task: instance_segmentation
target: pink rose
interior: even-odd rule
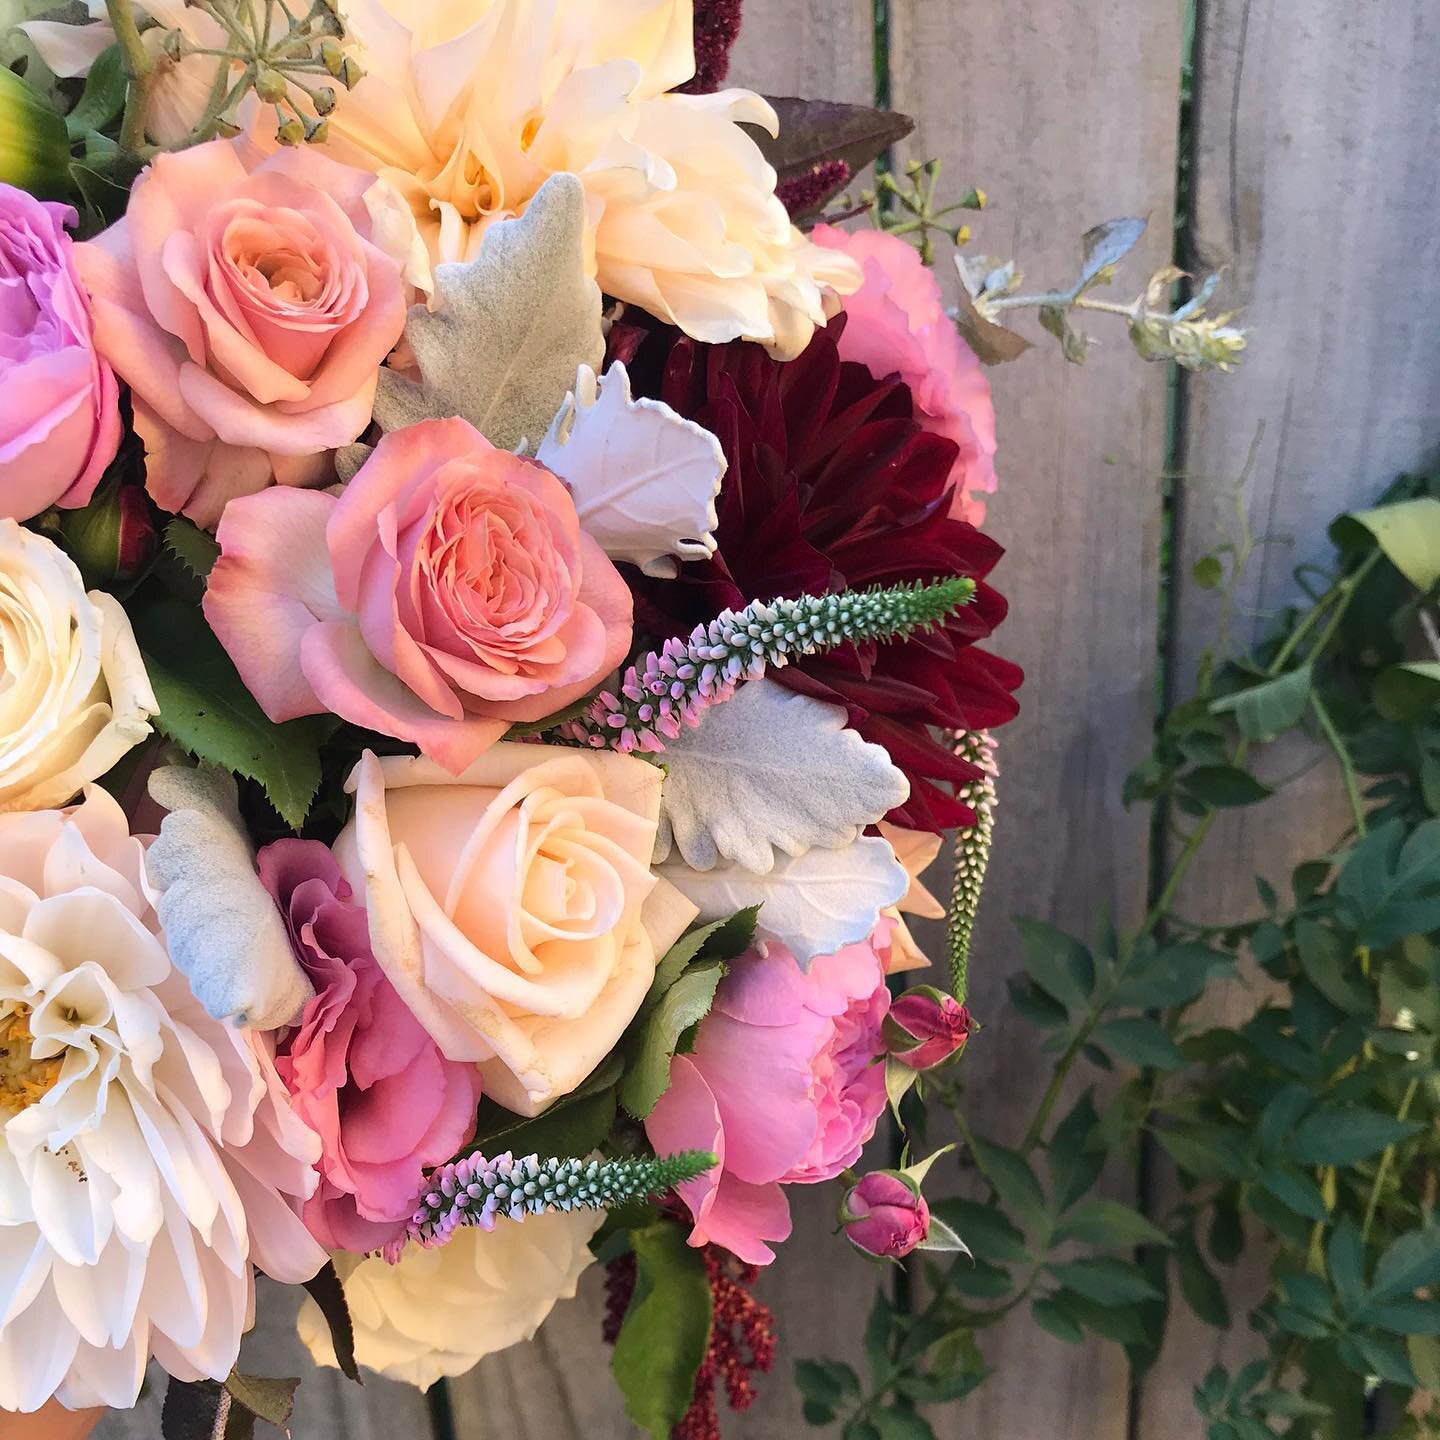
[[[911,246],[902,239],[872,229],[851,233],[822,224],[812,231],[817,243],[841,251],[863,265],[864,284],[842,302],[849,319],[839,343],[840,358],[865,365],[878,380],[896,374],[911,390],[920,423],[929,431],[954,441],[960,449],[950,477],[955,487],[951,516],[978,525],[984,521],[985,505],[981,496],[997,489],[994,459],[996,448],[995,415],[989,384],[980,362],[947,315],[939,283]]]
[[[446,1060],[387,980],[371,952],[365,909],[351,901],[352,893],[327,847],[315,841],[281,840],[262,849],[257,859],[261,878],[284,914],[295,953],[316,991],[297,1026],[280,1042],[276,1064],[298,1116],[321,1137],[320,1185],[302,1212],[308,1229],[325,1248],[365,1253],[403,1234],[422,1186],[423,1170],[451,1159],[473,1134],[482,1085],[475,1066]]]
[[[739,959],[720,986],[712,1010],[700,1026],[692,1054],[674,1057],[668,1089],[645,1122],[647,1133],[658,1154],[701,1148],[719,1156],[719,1167],[678,1188],[695,1221],[690,1244],[718,1243],[751,1264],[767,1264],[775,1257],[766,1242],[786,1239],[792,1226],[782,1185],[828,1181],[856,1162],[885,1108],[881,1029],[889,1001],[879,943],[892,922],[885,920],[871,939],[816,959],[808,975],[801,971],[791,952],[774,942]]]
[[[597,543],[582,531],[566,485],[537,463],[495,449],[465,420],[428,421],[386,435],[340,496],[276,489],[232,503],[217,531],[222,553],[210,576],[204,613],[262,707],[276,721],[328,711],[354,723],[412,743],[457,775],[516,723],[539,720],[582,697],[622,660],[631,643],[631,592]]]
[[[908,991],[893,1001],[885,1022],[884,1033],[889,1053],[913,1070],[922,1071],[933,1069],[959,1056],[967,1044],[972,1028],[970,1013],[955,997],[930,986],[919,986]]]
[[[0,184],[0,396],[0,517],[26,521],[50,507],[77,508],[87,504],[119,445],[121,430],[115,375],[95,352],[89,304],[74,263],[76,252],[63,227],[77,223],[76,211],[67,206],[41,202],[8,184]]]
[[[847,1194],[843,1208],[846,1237],[863,1253],[879,1258],[900,1259],[922,1245],[929,1234],[931,1219],[928,1206],[915,1182],[899,1172],[881,1171],[865,1175]]]
[[[80,270],[94,298],[96,345],[133,390],[135,428],[146,445],[148,490],[159,505],[213,528],[229,499],[270,485],[315,485],[331,477],[330,451],[355,439],[369,423],[379,367],[402,334],[407,298],[400,260],[384,251],[367,203],[375,178],[306,149],[283,150],[248,172],[238,145],[219,141],[158,156],[134,187],[125,218],[76,252]]]

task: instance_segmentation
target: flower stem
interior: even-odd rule
[[[147,52],[139,30],[131,0],[106,0],[106,10],[119,47],[129,83],[127,91],[119,140],[121,148],[132,153],[143,153],[146,141],[146,125],[151,89],[154,78],[154,64]]]
[[[1362,1247],[1368,1239],[1376,1213],[1382,1189],[1394,1162],[1396,1146],[1391,1143],[1382,1154],[1367,1201],[1361,1229],[1361,1239]],[[1397,1119],[1403,1121],[1407,1118],[1409,1110],[1418,1092],[1419,1078],[1414,1078],[1408,1084],[1397,1111]]]

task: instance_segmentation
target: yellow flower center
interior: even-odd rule
[[[58,1081],[62,1066],[62,1057],[38,1059],[33,1056],[34,1039],[29,1026],[30,1008],[18,1003],[9,1013],[0,1018],[0,1112],[18,1113],[41,1100]]]

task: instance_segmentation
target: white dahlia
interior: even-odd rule
[[[325,1258],[297,1218],[296,1205],[315,1188],[319,1141],[289,1110],[270,1056],[257,1035],[208,1018],[169,959],[143,881],[143,842],[130,836],[120,807],[94,787],[73,809],[0,816],[0,1409],[32,1412],[53,1396],[69,1408],[134,1405],[149,1357],[183,1381],[226,1376],[253,1315],[253,1264],[286,1283],[307,1279]]]
[[[786,358],[800,353],[824,318],[827,291],[852,292],[861,282],[859,267],[839,252],[817,246],[796,229],[775,194],[776,174],[740,122],[776,130],[776,113],[759,95],[738,88],[701,96],[670,93],[695,73],[692,0],[463,0],[444,5],[402,0],[346,0],[346,45],[366,74],[350,93],[341,92],[328,126],[336,158],[379,172],[408,202],[435,262],[473,258],[490,223],[519,215],[552,173],[571,172],[581,178],[588,202],[587,262],[602,291],[644,308],[704,342],[756,339]]]

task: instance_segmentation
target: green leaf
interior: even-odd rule
[[[229,658],[197,608],[175,600],[164,600],[132,613],[132,621],[160,707],[156,729],[198,758],[258,781],[285,823],[299,830],[319,788],[322,777],[320,747],[335,724],[330,716],[305,718],[278,725],[268,719],[244,685]]]
[[[1098,1256],[1063,1262],[1052,1262],[1047,1267],[1050,1273],[1066,1287],[1100,1304],[1110,1306],[1130,1304],[1143,1300],[1161,1298],[1161,1292],[1152,1285],[1138,1265],[1118,1258]]]
[[[280,1379],[246,1375],[233,1370],[224,1385],[234,1400],[253,1415],[287,1434],[289,1422],[293,1413],[295,1394],[301,1382],[296,1378]]]
[[[984,1175],[994,1187],[1001,1201],[1015,1216],[1028,1225],[1036,1226],[1048,1223],[1048,1209],[1040,1183],[1026,1161],[1018,1153],[977,1138],[973,1143],[974,1156]]]
[[[1181,1238],[1174,1251],[1177,1276],[1182,1294],[1196,1316],[1207,1324],[1223,1329],[1229,1326],[1229,1311],[1222,1288],[1202,1258],[1192,1234]]]
[[[1330,526],[1330,536],[1339,548],[1356,552],[1377,545],[1391,563],[1420,591],[1427,592],[1440,580],[1440,501],[1430,495],[1342,516]]]
[[[1280,1166],[1273,1166],[1262,1172],[1258,1182],[1282,1204],[1299,1215],[1312,1221],[1325,1221],[1330,1214],[1322,1193],[1310,1176],[1298,1170]]]
[[[1440,1335],[1440,1303],[1433,1299],[1403,1298],[1394,1301],[1368,1304],[1359,1311],[1357,1317],[1361,1322],[1396,1334],[1432,1336]]]
[[[1308,707],[1313,681],[1313,670],[1308,664],[1241,691],[1220,697],[1210,705],[1211,713],[1233,713],[1241,734],[1251,741],[1267,741],[1299,724]]]
[[[112,45],[100,53],[90,68],[80,98],[64,119],[70,141],[81,141],[90,132],[103,130],[120,115],[126,97],[127,79],[119,46]]]
[[[0,183],[8,183],[43,199],[62,200],[69,194],[70,143],[64,122],[45,97],[14,72],[0,65]]]
[[[641,1008],[642,1015],[651,1009],[697,958],[731,960],[742,954],[752,943],[760,906],[755,906],[739,911],[730,917],[693,928],[676,942],[657,965],[654,979]]]
[[[1084,1330],[1071,1314],[1063,1299],[1057,1295],[1036,1300],[1031,1306],[1032,1317],[1041,1328],[1062,1341],[1073,1344],[1083,1343]]]
[[[469,1148],[472,1153],[498,1154],[506,1150],[519,1155],[565,1156],[589,1154],[606,1140],[614,1126],[617,1102],[616,1089],[624,1062],[619,1054],[612,1054],[578,1089],[533,1118],[521,1117],[487,1099],[482,1099],[478,1114],[476,1134]]]
[[[1158,1130],[1155,1137],[1180,1168],[1198,1179],[1223,1179],[1242,1178],[1248,1167],[1245,1159],[1230,1134],[1216,1130],[1199,1131]]]
[[[630,1419],[655,1440],[667,1440],[691,1403],[695,1378],[708,1348],[712,1319],[711,1293],[702,1254],[687,1245],[683,1228],[669,1220],[632,1232],[636,1266],[635,1291],[612,1353],[612,1368]]]
[[[1219,809],[1249,806],[1269,797],[1274,792],[1248,772],[1234,765],[1202,765],[1185,773],[1180,781],[1183,791],[1205,806]]]
[[[1440,1340],[1427,1336],[1411,1336],[1406,1345],[1409,1360],[1423,1388],[1433,1394],[1440,1393]]]
[[[1431,1225],[1401,1234],[1382,1253],[1376,1267],[1371,1293],[1373,1300],[1383,1300],[1410,1294],[1418,1288],[1440,1285],[1440,1226]]]
[[[1169,1246],[1174,1242],[1139,1212],[1127,1206],[1109,1200],[1093,1200],[1080,1205],[1061,1220],[1055,1232],[1056,1241],[1070,1239],[1093,1245],[1127,1248],[1148,1244]]]
[[[1290,1156],[1303,1165],[1350,1165],[1380,1152],[1388,1146],[1417,1133],[1425,1127],[1416,1122],[1403,1121],[1383,1112],[1360,1108],[1346,1108],[1325,1104],[1315,1108],[1296,1127],[1289,1146]]]
[[[935,1440],[934,1431],[925,1419],[912,1411],[894,1408],[873,1412],[872,1420],[882,1440]]]
[[[860,1395],[860,1380],[852,1367],[842,1362],[831,1360],[796,1360],[794,1368],[796,1385],[807,1399],[812,1399],[834,1410],[846,1397]]]
[[[1142,1345],[1147,1338],[1145,1326],[1140,1317],[1140,1310],[1133,1305],[1111,1306],[1104,1305],[1074,1291],[1064,1290],[1052,1297],[1063,1305],[1067,1314],[1086,1329],[1122,1345]]]
[[[234,1404],[232,1396],[219,1382],[207,1379],[196,1382],[184,1382],[171,1378],[167,1385],[161,1418],[161,1440],[225,1440],[229,1431],[228,1423]]]
[[[1294,938],[1302,967],[1306,975],[1325,998],[1347,1014],[1360,1015],[1373,1013],[1374,1003],[1369,986],[1365,983],[1359,960],[1352,946],[1332,928],[1313,918],[1302,915],[1294,924]]]
[[[1364,1256],[1359,1230],[1347,1216],[1333,1230],[1326,1248],[1326,1260],[1332,1283],[1345,1309],[1352,1312],[1358,1309],[1365,1293]]]
[[[1095,1032],[1095,1041],[1113,1052],[1121,1059],[1139,1067],[1165,1070],[1176,1069],[1184,1063],[1184,1056],[1159,1022],[1149,1017],[1137,1016],[1109,1020],[1101,1024]]]
[[[978,1260],[1005,1263],[1023,1263],[1030,1257],[1023,1235],[998,1208],[958,1197],[948,1197],[937,1201],[931,1207],[932,1212],[964,1239]]]
[[[1104,1164],[1107,1143],[1100,1131],[1100,1120],[1094,1107],[1091,1090],[1086,1090],[1077,1100],[1067,1115],[1056,1127],[1046,1148],[1046,1156],[1056,1211],[1064,1212],[1092,1188]]]
[[[1358,943],[1382,950],[1407,937],[1440,928],[1440,819],[1431,819],[1410,831],[1398,820],[1376,827],[1352,849],[1335,886],[1348,923],[1358,932]]]
[[[1224,578],[1224,564],[1217,554],[1207,554],[1200,557],[1192,567],[1192,577],[1197,585],[1206,590],[1214,590],[1219,588]]]
[[[1440,701],[1440,661],[1405,663],[1394,665],[1381,672],[1374,682],[1373,695],[1375,706],[1383,718],[1402,724],[1411,722]]]
[[[1374,1374],[1384,1381],[1401,1386],[1412,1387],[1417,1384],[1417,1379],[1410,1365],[1405,1344],[1394,1336],[1357,1333],[1348,1337],[1359,1351]]]
[[[1093,960],[1087,948],[1074,938],[1043,922],[1018,916],[1015,922],[1020,937],[1025,969],[1037,986],[1070,1009],[1084,1009],[1094,983]]]
[[[1132,965],[1113,995],[1112,1004],[1115,1009],[1166,1009],[1182,1007],[1199,997],[1212,978],[1233,973],[1234,963],[1231,957],[1199,942],[1182,942],[1160,950],[1141,966]]]
[[[163,536],[165,546],[197,580],[207,579],[220,553],[220,548],[214,537],[182,516],[174,516],[166,525]]]
[[[708,1015],[719,983],[724,974],[724,964],[718,960],[700,965],[692,965],[665,993],[646,1019],[628,1049],[630,1061],[619,1091],[620,1102],[633,1119],[644,1121],[668,1087],[671,1063],[682,1035]]]
[[[320,1310],[328,1326],[338,1367],[347,1378],[358,1383],[360,1378],[355,1356],[355,1342],[353,1324],[343,1287],[333,1262],[328,1261],[310,1280],[304,1282],[304,1288]]]

